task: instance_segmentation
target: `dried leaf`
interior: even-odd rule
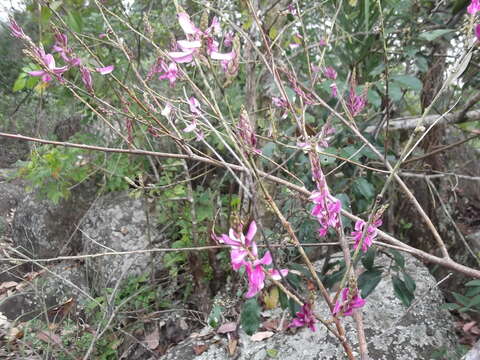
[[[57,335],[52,332],[48,331],[44,331],[42,330],[36,333],[38,339],[47,343],[58,345],[62,344],[61,343],[61,339],[60,336]]]
[[[470,321],[472,322],[465,323],[462,328],[464,332],[469,332],[470,330],[476,323],[475,321]]]
[[[268,320],[267,320],[262,323],[262,327],[266,330],[277,330],[277,329],[279,325],[279,319],[270,319]]]
[[[145,336],[145,340],[144,340],[146,345],[150,350],[154,350],[155,349],[159,346],[159,332],[158,328],[155,328],[155,330],[147,335]]]
[[[229,339],[228,348],[228,352],[230,356],[233,356],[235,353],[238,343],[238,339],[234,338],[230,338],[232,339]]]
[[[193,350],[196,356],[198,356],[200,355],[207,350],[209,346],[205,344],[198,344],[193,346]]]
[[[236,331],[237,327],[237,324],[234,322],[229,322],[222,325],[218,328],[217,333],[222,334],[223,334]]]
[[[16,340],[16,339],[20,339],[23,338],[24,332],[22,331],[24,330],[17,327],[13,327],[12,329],[11,327],[8,336],[8,340],[12,342]]]
[[[261,341],[270,337],[274,334],[273,332],[269,331],[266,331],[262,332],[258,332],[251,336],[251,340],[256,342]]]

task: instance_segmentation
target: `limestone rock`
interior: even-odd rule
[[[18,285],[8,292],[1,295],[0,304],[0,313],[3,313],[9,320],[16,321],[26,321],[33,318],[47,309],[49,318],[53,321],[64,314],[53,311],[56,306],[63,304],[69,300],[75,303],[82,303],[89,298],[87,282],[83,267],[77,264],[58,264],[35,273],[34,277],[31,281],[18,279]]]
[[[145,200],[130,198],[127,192],[108,193],[98,200],[95,204],[87,213],[82,228],[84,247],[84,253],[91,254],[106,252],[126,252],[149,249],[163,238],[152,224],[153,218],[148,225]],[[123,255],[108,255],[85,259],[88,270],[88,275],[92,282],[93,288],[98,292],[102,293],[106,287],[113,287],[119,279],[125,279],[130,276],[136,276],[149,272],[153,269],[157,270],[161,268],[161,255],[145,253],[134,253]]]
[[[81,236],[76,230],[77,225],[80,221],[93,200],[96,190],[92,185],[87,183],[81,185],[73,192],[70,198],[61,200],[59,204],[54,204],[48,200],[39,199],[35,192],[26,195],[17,208],[13,222],[13,240],[18,250],[33,258],[51,258],[59,255],[72,254],[76,254],[82,248],[81,243]]]
[[[364,322],[370,358],[374,360],[398,360],[429,359],[434,352],[443,349],[452,354],[457,344],[451,315],[440,307],[444,301],[434,279],[423,264],[409,255],[405,255],[406,265],[409,274],[416,282],[416,299],[409,312],[395,296],[389,275],[383,278],[373,293],[367,298],[367,302],[363,309]],[[319,324],[315,333],[306,328],[302,328],[294,334],[278,333],[267,339],[259,342],[254,342],[241,330],[239,339],[240,354],[237,359],[248,360],[267,360],[273,350],[276,354],[275,359],[282,360],[334,360],[346,358],[341,347],[336,340],[324,327]],[[178,345],[162,358],[166,360],[181,359],[214,360],[229,359],[226,350],[227,339],[220,335],[220,341],[211,341],[208,350],[198,357],[193,354],[194,341],[190,339]],[[350,316],[342,319],[349,338],[355,349],[357,349],[355,324]],[[384,256],[376,258],[376,265],[388,266],[391,260]],[[326,318],[328,314],[323,304],[317,304],[316,310]],[[317,268],[321,267],[321,262],[316,262]]]

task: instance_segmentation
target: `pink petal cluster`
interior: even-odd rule
[[[476,36],[478,41],[480,41],[480,24],[477,24],[475,28],[475,36]]]
[[[382,225],[382,219],[377,219],[369,226],[362,244],[362,252],[367,252],[369,247],[372,245],[373,241],[377,235],[378,230],[376,229]],[[356,250],[359,245],[362,238],[363,230],[366,224],[366,222],[360,219],[355,222],[355,230],[351,234],[354,240],[355,240],[354,247]]]
[[[21,26],[11,17],[10,16],[9,23],[9,28],[12,36],[21,39],[29,39],[29,38],[24,32]]]
[[[218,50],[219,44],[213,37],[213,33],[220,31],[220,23],[217,17],[214,17],[210,26],[204,31],[197,28],[187,13],[181,13],[177,15],[179,23],[187,38],[186,40],[181,40],[177,41],[177,45],[180,51],[174,51],[167,53],[175,63],[189,63],[193,61],[195,54],[199,51],[203,44],[206,44],[206,53],[213,60],[220,60],[222,68],[225,72],[231,71],[232,64],[235,60],[237,55],[235,51],[233,50],[228,53],[220,53]],[[226,46],[231,45],[231,39],[230,37],[225,40]]]
[[[324,175],[319,163],[318,157],[316,157],[311,160],[312,166],[312,172],[313,178],[317,185],[317,191],[313,192],[310,198],[315,204],[311,212],[312,215],[316,217],[320,225],[318,231],[320,236],[324,236],[328,233],[328,229],[331,227],[335,229],[339,228],[341,224],[340,216],[341,206],[341,202],[333,196],[331,195]]]
[[[67,35],[57,32],[55,34],[55,43],[53,47],[53,52],[59,53],[63,60],[72,66],[80,66],[80,59],[74,56],[72,50],[68,46],[68,40]]]
[[[108,65],[110,66],[96,68],[95,70],[101,74],[102,75],[106,75],[111,73],[114,69],[114,65]]]
[[[353,85],[350,89],[349,98],[347,102],[347,107],[352,117],[354,117],[360,113],[362,111],[366,104],[366,97],[362,95],[358,95],[355,90],[354,86]]]
[[[326,67],[323,72],[324,76],[329,79],[335,80],[337,78],[337,74],[336,70],[332,67]]]
[[[310,304],[306,303],[301,307],[301,311],[297,312],[295,317],[290,324],[289,327],[300,327],[307,326],[312,332],[316,332],[316,328],[315,324],[317,321],[315,317]]]
[[[89,91],[91,94],[93,91],[93,82],[91,74],[88,68],[84,66],[80,66],[80,71],[82,75],[82,81],[84,84],[88,92]]]
[[[263,289],[265,278],[264,266],[272,265],[272,257],[268,250],[261,259],[259,258],[257,245],[253,240],[257,230],[256,222],[252,220],[246,235],[242,233],[237,233],[231,228],[228,235],[224,234],[214,237],[219,243],[226,244],[231,246],[231,262],[233,270],[238,271],[240,268],[245,267],[249,284],[248,290],[245,296],[250,299]],[[288,269],[283,269],[279,271],[272,269],[266,271],[274,280],[279,280],[288,274]]]
[[[342,290],[341,295],[341,299],[337,300],[332,312],[334,316],[353,316],[353,309],[363,307],[366,302],[364,299],[363,300],[356,289],[352,297],[350,293],[350,289],[347,287]]]
[[[480,12],[480,0],[472,0],[470,4],[467,8],[467,12],[470,14],[475,15],[479,10]]]
[[[63,73],[68,70],[67,66],[60,67],[56,67],[55,60],[51,54],[46,54],[42,47],[37,47],[34,51],[38,61],[42,64],[43,68],[44,69],[38,70],[28,72],[29,75],[37,77],[41,77],[43,82],[48,82],[52,80],[52,74],[56,76],[60,80]]]

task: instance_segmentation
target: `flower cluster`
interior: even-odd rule
[[[311,159],[313,178],[317,185],[317,191],[314,191],[310,197],[315,205],[312,210],[311,214],[316,217],[320,225],[320,227],[318,231],[320,236],[324,236],[327,234],[329,227],[335,228],[339,228],[341,224],[340,220],[341,202],[330,194],[326,180],[318,160],[318,156],[316,156]]]
[[[377,228],[382,225],[382,220],[377,218],[368,228],[365,237],[362,243],[362,252],[367,252],[369,247],[372,245],[373,241],[377,235]],[[366,224],[366,222],[360,219],[355,222],[355,230],[351,234],[355,242],[354,247],[356,250],[359,245],[362,238],[363,230]]]
[[[43,83],[49,83],[55,76],[59,81],[63,81],[62,74],[71,68],[75,67],[79,67],[82,81],[89,92],[93,92],[93,83],[90,70],[85,66],[81,64],[81,59],[74,54],[72,50],[68,45],[68,36],[59,32],[55,32],[55,42],[52,48],[52,53],[58,53],[62,59],[66,62],[66,66],[58,67],[52,54],[46,52],[42,46],[36,46],[24,32],[20,25],[12,18],[10,18],[9,28],[12,36],[24,40],[27,44],[29,48],[27,52],[42,68],[38,70],[29,71],[28,74],[35,77],[40,77]],[[114,69],[114,65],[96,68],[95,71],[103,75],[110,74]]]
[[[366,302],[359,294],[357,288],[352,294],[350,288],[346,287],[341,292],[341,299],[337,300],[332,312],[334,316],[349,316],[353,315],[353,309],[363,307]]]
[[[218,18],[214,17],[210,26],[204,31],[201,30],[195,26],[187,13],[182,12],[178,14],[178,21],[187,38],[188,39],[176,41],[176,49],[175,49],[167,54],[177,63],[189,63],[193,61],[194,57],[199,51],[204,43],[206,46],[206,53],[213,60],[220,60],[223,71],[227,71],[236,58],[236,52],[233,50],[227,53],[219,53],[219,43],[214,38],[212,34],[220,32],[220,24]],[[231,33],[226,44],[232,44]]]
[[[354,117],[360,113],[366,105],[366,96],[362,95],[359,95],[356,93],[355,86],[352,85],[350,89],[348,101],[347,99],[347,107],[352,117]]]
[[[236,232],[231,228],[228,235],[224,234],[214,237],[219,243],[226,244],[231,246],[231,262],[233,270],[237,271],[244,266],[248,277],[249,287],[245,297],[250,298],[254,296],[263,289],[266,273],[276,280],[280,280],[282,276],[288,275],[288,269],[283,269],[279,271],[272,269],[265,270],[263,266],[272,265],[272,257],[268,250],[261,259],[259,258],[258,249],[256,244],[253,240],[257,230],[256,222],[252,220],[246,235]]]
[[[479,10],[480,12],[480,0],[472,0],[470,4],[467,8],[467,12],[470,14],[475,15]]]
[[[315,332],[316,328],[315,324],[317,321],[315,317],[310,304],[309,303],[305,303],[301,308],[302,309],[298,312],[297,312],[295,317],[290,324],[289,327],[300,327],[307,326],[311,331]]]

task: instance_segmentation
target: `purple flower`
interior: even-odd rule
[[[377,234],[377,228],[382,225],[382,219],[378,219],[369,226],[366,234],[362,244],[362,252],[367,252],[369,247],[372,245],[373,241]],[[363,229],[367,223],[361,219],[356,221],[355,226],[355,231],[352,231],[351,235],[355,241],[354,247],[356,250],[362,238]]]
[[[248,290],[245,296],[249,298],[253,297],[264,288],[265,275],[264,266],[272,264],[272,257],[268,250],[261,259],[259,258],[257,245],[253,240],[257,230],[256,221],[250,223],[246,236],[242,233],[237,233],[231,228],[228,235],[224,234],[213,237],[220,243],[230,245],[231,249],[230,255],[233,270],[237,271],[244,266],[246,270],[249,285]],[[288,269],[283,269],[279,271],[269,269],[267,272],[272,278],[277,280],[288,274]]]
[[[193,61],[193,55],[194,51],[192,50],[188,50],[190,51],[174,52],[168,52],[168,55],[177,63],[189,63]]]
[[[10,17],[9,22],[9,26],[11,34],[14,37],[22,39],[26,39],[29,37],[27,36],[26,36],[21,26],[15,21],[13,17]]]
[[[102,75],[106,75],[111,73],[114,69],[114,65],[103,67],[94,69]]]
[[[233,43],[233,39],[234,33],[230,31],[226,33],[224,39],[224,45],[227,47],[231,47]]]
[[[354,85],[350,89],[349,98],[347,102],[347,108],[348,108],[351,115],[353,117],[357,115],[362,111],[366,104],[366,101],[365,96],[358,95],[357,96]]]
[[[338,89],[336,84],[334,83],[333,82],[330,86],[332,94],[332,97],[338,97]]]
[[[337,301],[332,312],[334,316],[353,316],[353,309],[363,307],[366,302],[364,299],[362,299],[358,293],[357,288],[353,296],[350,295],[350,289],[347,287],[342,290],[341,295],[341,300],[337,300]]]
[[[334,80],[337,78],[337,73],[333,67],[326,67],[323,72],[324,76],[327,78]]]
[[[178,14],[178,19],[179,23],[183,30],[185,34],[190,35],[198,35],[202,34],[202,33],[193,23],[190,19],[189,15],[186,13],[182,13]]]
[[[318,231],[320,236],[325,236],[328,232],[329,227],[338,228],[340,224],[340,218],[341,202],[330,194],[328,190],[323,189],[318,191],[313,192],[310,198],[314,203],[315,205],[311,211],[311,215],[315,216],[320,225],[320,227]]]
[[[196,115],[200,115],[201,113],[200,104],[198,100],[194,97],[193,96],[188,99],[188,100],[190,111],[192,114]]]
[[[480,11],[480,0],[472,0],[470,5],[467,8],[467,12],[470,14],[475,15],[476,13],[476,12]]]
[[[52,80],[52,73],[60,79],[63,72],[68,70],[67,66],[62,67],[58,68],[55,65],[55,61],[52,54],[46,54],[41,47],[36,50],[36,55],[39,56],[40,61],[47,70],[42,69],[28,72],[28,74],[35,77],[40,76],[43,82],[48,82]]]
[[[291,14],[292,16],[296,16],[297,14],[297,10],[294,4],[292,3],[290,3],[287,7],[287,12]]]
[[[165,73],[161,75],[159,77],[160,80],[168,79],[169,80],[169,84],[173,87],[179,75],[178,72],[178,68],[175,62],[171,62],[168,66],[164,63],[162,63],[162,69]]]
[[[477,24],[475,28],[475,36],[476,36],[478,41],[480,41],[480,24]]]
[[[81,65],[80,70],[82,74],[82,80],[85,86],[89,92],[93,92],[93,83],[91,74],[87,67]]]
[[[297,312],[295,317],[290,324],[289,327],[300,327],[307,326],[312,332],[316,332],[316,328],[315,324],[317,321],[311,308],[311,306],[309,303],[305,303],[301,308],[302,309],[298,312]]]

